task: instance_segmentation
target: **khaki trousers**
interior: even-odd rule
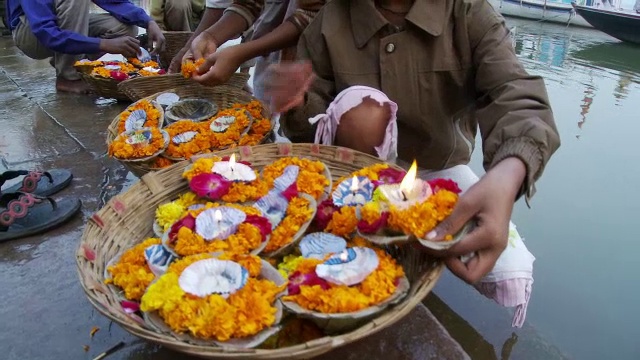
[[[55,0],[55,7],[58,26],[62,29],[78,33],[86,36],[107,39],[125,36],[137,36],[137,27],[123,24],[109,14],[90,14],[89,10],[92,3],[90,0]],[[55,67],[57,76],[69,80],[76,80],[80,78],[73,66],[76,61],[80,59],[82,55],[65,54],[54,52],[43,45],[32,32],[27,19],[24,15],[20,17],[21,22],[13,32],[13,38],[16,45],[24,54],[33,59],[45,59],[51,57],[51,63]]]
[[[204,9],[199,9],[195,8],[191,0],[165,0],[163,8],[164,14],[163,26],[165,31],[194,31],[203,15]]]

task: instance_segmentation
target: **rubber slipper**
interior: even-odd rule
[[[0,214],[0,242],[16,239],[33,235],[52,229],[62,224],[70,219],[80,210],[81,204],[80,199],[66,199],[59,201],[55,201],[50,198],[42,197],[29,193],[5,193],[0,198],[0,206],[6,207]]]
[[[56,193],[67,187],[71,183],[73,176],[69,170],[63,169],[54,169],[43,172],[20,170],[16,171],[6,171],[0,175],[0,187],[8,180],[16,178],[20,176],[24,176],[23,181],[4,190],[0,190],[0,193],[6,193],[25,192],[32,193],[39,196],[48,196]]]

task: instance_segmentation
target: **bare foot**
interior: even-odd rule
[[[67,92],[79,94],[90,94],[92,91],[91,87],[82,80],[70,80],[62,78],[56,78],[56,90],[62,92]]]

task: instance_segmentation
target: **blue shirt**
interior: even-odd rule
[[[46,47],[55,52],[69,54],[94,54],[99,52],[100,39],[90,37],[74,32],[59,28],[57,24],[57,17],[55,11],[55,0],[7,0],[7,13],[10,27],[12,31],[20,24],[20,16],[25,15],[28,20],[31,30],[37,39]],[[91,0],[95,4],[109,13],[122,23],[129,25],[135,25],[145,28],[151,20],[144,10],[134,5],[128,0]],[[80,14],[77,16],[85,16]]]

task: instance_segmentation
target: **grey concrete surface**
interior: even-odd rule
[[[0,358],[8,360],[43,359],[90,359],[120,341],[126,342],[126,347],[112,355],[108,359],[184,359],[188,357],[136,338],[109,321],[92,308],[81,289],[76,271],[75,254],[86,220],[112,196],[124,190],[138,179],[115,161],[106,156],[105,138],[107,125],[124,108],[125,104],[96,105],[96,97],[55,93],[55,73],[47,61],[34,61],[24,56],[14,47],[10,37],[0,37],[0,172],[9,169],[39,169],[68,168],[75,176],[72,186],[57,194],[53,198],[79,197],[83,203],[82,213],[66,224],[44,234],[0,244],[0,325]],[[421,306],[396,325],[357,343],[338,349],[318,359],[464,359],[469,357],[425,307]],[[92,338],[89,333],[94,326],[101,328]]]

